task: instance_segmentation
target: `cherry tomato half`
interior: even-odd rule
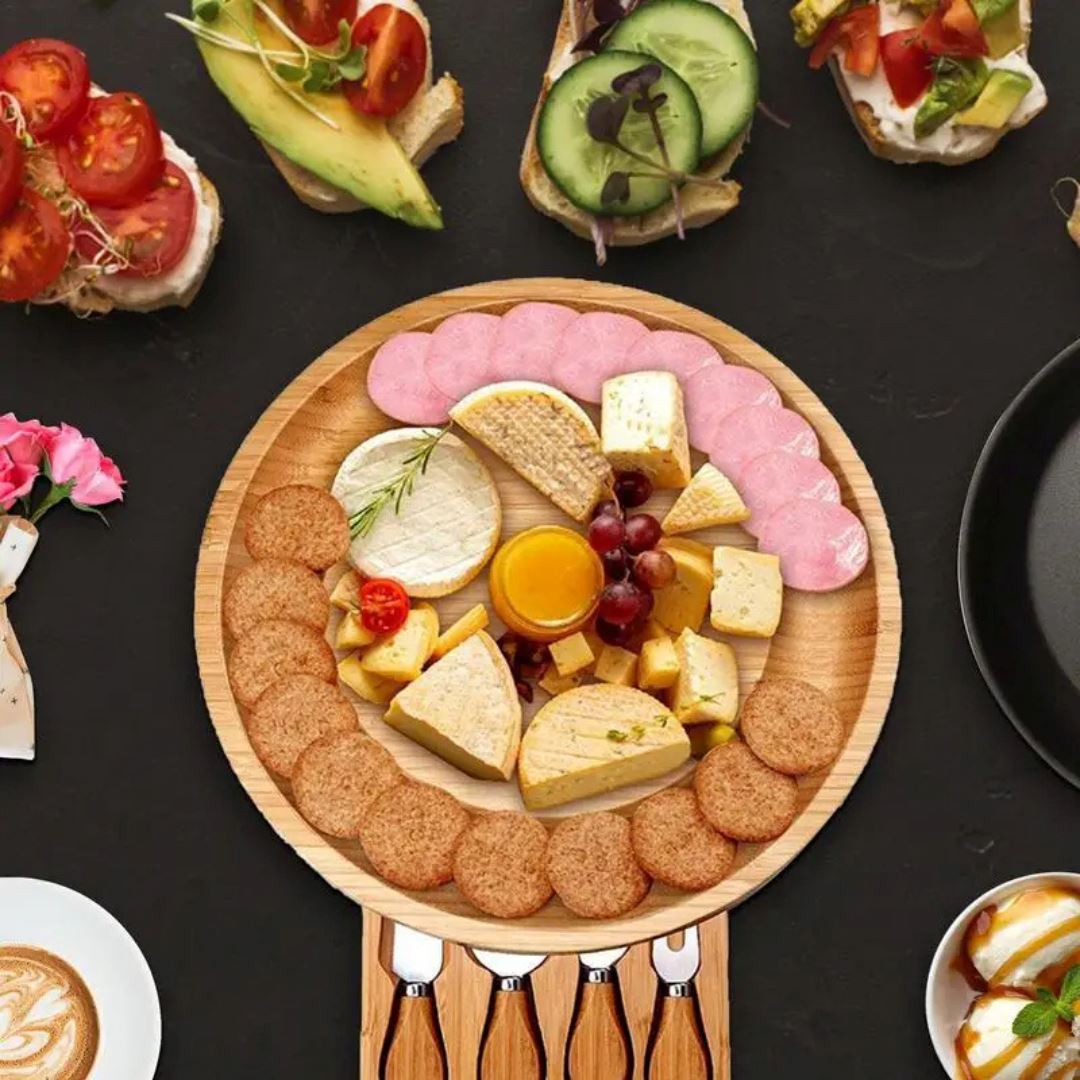
[[[356,24],[353,31],[353,44],[367,46],[366,71],[362,79],[343,82],[345,95],[354,109],[363,114],[387,117],[395,116],[412,100],[424,80],[427,66],[427,40],[423,27],[413,15],[391,4],[379,4],[366,13]]]
[[[176,266],[187,251],[194,228],[196,209],[196,195],[187,174],[172,162],[167,162],[164,174],[150,192],[137,202],[121,208],[100,207],[94,212],[131,263],[118,276],[148,278],[162,274]],[[89,230],[81,230],[76,237],[76,247],[81,256],[91,263],[100,253],[103,247]]]
[[[320,45],[328,43],[336,39],[340,22],[344,19],[351,25],[356,19],[358,0],[285,0],[285,12],[289,24],[296,34],[309,44]]]
[[[360,589],[361,622],[366,629],[375,633],[391,633],[399,629],[405,622],[409,614],[410,604],[409,598],[403,586],[394,580],[377,578],[365,581]]]
[[[32,189],[24,187],[20,192],[14,207],[0,223],[0,301],[22,301],[31,299],[53,282],[63,270],[71,249],[71,237],[60,213],[52,203]]]
[[[917,31],[909,29],[891,32],[881,38],[881,58],[886,77],[898,105],[902,108],[910,107],[923,96],[933,81],[933,57],[921,45]]]
[[[85,113],[64,144],[59,147],[58,158],[65,178],[72,189],[88,201],[106,206],[120,206],[139,199],[151,189],[164,172],[164,158],[160,130],[149,105],[134,93],[116,93],[91,99]]]
[[[14,204],[21,188],[24,169],[24,150],[12,130],[0,121],[0,219],[6,214]]]
[[[37,141],[60,138],[82,114],[87,104],[90,85],[89,71],[85,55],[73,46],[58,40],[41,38],[27,40],[12,47],[0,56],[0,88],[16,97],[26,119],[29,132]]]

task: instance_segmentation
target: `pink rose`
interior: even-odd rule
[[[16,501],[29,494],[39,473],[37,465],[24,463],[13,459],[11,455],[6,449],[0,448],[0,509],[7,511],[13,508]]]
[[[43,425],[37,420],[20,421],[10,412],[0,417],[0,450],[5,450],[12,461],[24,465],[38,466],[44,453],[58,433],[58,429]]]
[[[104,455],[94,440],[83,436],[76,428],[62,423],[59,433],[54,436],[47,454],[50,474],[55,486],[71,485],[69,496],[74,504],[86,507],[96,507],[122,499],[124,479],[112,459]]]

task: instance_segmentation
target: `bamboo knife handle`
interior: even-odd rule
[[[481,1050],[480,1080],[543,1080],[542,1053],[530,1010],[527,990],[496,990],[491,1017]]]
[[[710,1074],[708,1049],[700,1027],[696,1003],[692,996],[663,996],[655,1037],[652,1044],[647,1072],[648,1080],[709,1080]]]
[[[569,1080],[624,1080],[629,1076],[632,1057],[627,1034],[624,1029],[616,995],[618,983],[609,982],[587,982],[582,986],[579,1010],[571,1033],[568,1052]]]
[[[429,993],[422,996],[402,995],[398,1002],[394,1027],[388,1038],[383,1071],[383,1080],[446,1080],[447,1074],[442,1041],[435,1012],[435,998]]]

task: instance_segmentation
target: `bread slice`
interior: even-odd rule
[[[573,10],[576,0],[564,0],[562,13],[540,96],[535,107],[520,166],[520,180],[527,196],[536,209],[561,223],[581,238],[593,238],[594,218],[574,205],[550,178],[541,160],[536,141],[539,116],[560,64],[575,41]],[[741,187],[736,181],[729,180],[721,186],[686,185],[680,192],[684,224],[687,229],[706,226],[726,215],[738,205]],[[678,226],[673,202],[644,215],[608,218],[611,227],[604,237],[608,246],[635,246],[649,243],[677,233]],[[717,181],[727,176],[750,134],[749,127],[699,171],[706,176]],[[735,19],[753,41],[753,34],[742,0],[721,0],[720,7]]]

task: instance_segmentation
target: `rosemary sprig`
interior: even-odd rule
[[[364,504],[349,517],[350,537],[354,539],[367,536],[384,510],[392,504],[395,514],[399,514],[404,499],[411,495],[419,478],[425,474],[436,446],[452,427],[452,422],[437,431],[425,431],[426,437],[402,460],[402,469],[388,481],[373,490]]]

